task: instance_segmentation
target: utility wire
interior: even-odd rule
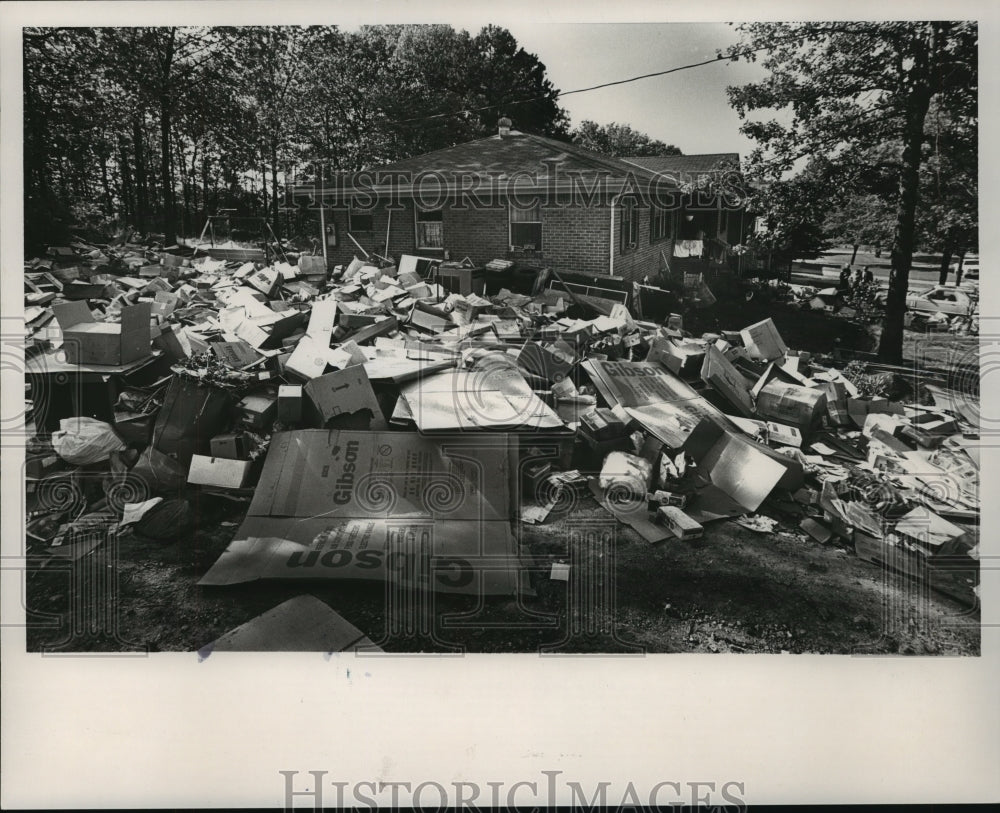
[[[523,104],[549,98],[556,99],[564,96],[592,91],[674,73],[686,70],[727,61],[733,61],[740,57],[771,49],[776,45],[782,42],[805,39],[802,35],[780,39],[757,48],[718,54],[713,58],[694,63],[583,88],[564,91],[556,91],[552,96],[539,96],[470,108],[387,122],[387,124],[405,124],[478,112],[495,108]]]

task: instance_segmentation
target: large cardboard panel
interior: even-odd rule
[[[357,651],[376,652],[381,650],[360,631],[320,600],[310,595],[302,595],[289,600],[231,630],[198,651],[203,658],[216,651],[259,652],[326,652]]]
[[[483,429],[512,429],[519,428],[550,429],[561,428],[564,424],[557,414],[536,395],[516,368],[502,365],[469,371],[463,370],[444,372],[421,378],[402,387],[400,400],[408,406],[410,415],[421,431],[445,431]]]
[[[250,509],[233,542],[199,583],[205,585],[223,585],[268,578],[393,580],[423,589],[477,595],[513,594],[517,589],[519,562],[510,525],[512,480],[516,473],[516,446],[506,435],[487,433],[426,437],[409,433],[321,430],[312,429],[274,434]]]
[[[683,447],[697,463],[697,475],[704,481],[695,504],[686,510],[691,519],[702,523],[716,519],[755,511],[783,477],[785,469],[780,462],[766,454],[759,445],[724,430],[712,422],[707,420],[700,423],[689,436]]]

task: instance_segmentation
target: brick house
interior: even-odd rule
[[[513,130],[502,118],[499,134],[356,173],[340,173],[313,183],[293,186],[293,196],[316,211],[317,232],[325,233],[328,265],[347,263],[359,252],[354,240],[369,252],[397,257],[402,254],[459,261],[467,257],[478,266],[497,258],[521,259],[567,272],[631,282],[654,276],[666,264],[673,270],[703,271],[717,258],[691,248],[694,233],[715,249],[737,242],[742,226],[737,199],[719,193],[719,185],[708,178],[736,155],[619,159],[604,157],[573,144]]]

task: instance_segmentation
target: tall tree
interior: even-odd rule
[[[879,247],[889,245],[893,238],[896,214],[894,207],[881,196],[867,192],[846,197],[826,216],[824,227],[827,236],[833,243],[841,243],[852,246],[853,251],[850,263],[854,264],[859,248],[863,245]]]
[[[601,125],[591,120],[583,120],[571,133],[573,141],[586,149],[612,157],[682,155],[681,149],[673,145],[668,145],[626,125],[613,122],[607,125]]]
[[[820,160],[812,160],[802,171],[791,177],[778,179],[761,176],[749,178],[749,187],[752,191],[747,207],[758,214],[758,225],[747,237],[747,245],[772,268],[791,263],[795,259],[816,257],[828,244],[823,225],[829,203],[830,186],[827,163]]]
[[[894,196],[895,211],[888,296],[879,349],[880,359],[892,363],[902,362],[903,322],[910,267],[915,243],[921,168],[925,162],[924,133],[928,111],[934,98],[942,97],[950,107],[974,108],[977,85],[977,25],[972,22],[924,21],[878,22],[752,23],[739,26],[743,41],[732,50],[734,57],[755,61],[757,51],[767,52],[761,62],[770,74],[760,82],[729,88],[730,102],[745,121],[742,131],[760,143],[750,161],[765,165],[775,177],[789,171],[800,157],[821,155],[843,165],[858,164],[869,150],[880,143],[897,142],[901,149]],[[755,111],[785,108],[791,115],[791,123],[749,118]]]

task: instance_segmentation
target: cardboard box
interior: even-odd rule
[[[246,277],[245,282],[267,297],[272,298],[277,292],[281,284],[282,279],[281,275],[276,269],[270,268],[265,268],[257,271]]]
[[[670,338],[662,337],[657,337],[652,342],[646,358],[646,362],[656,362],[664,365],[676,375],[696,375],[702,364],[706,353],[706,346],[700,342],[695,342],[679,344]]]
[[[280,385],[278,393],[277,420],[283,423],[297,423],[302,420],[303,412],[303,387],[292,385]]]
[[[210,486],[224,488],[243,488],[249,484],[253,461],[247,461],[211,457],[195,454],[192,458],[187,480],[188,484]]]
[[[373,324],[362,328],[350,335],[350,339],[359,345],[380,336],[384,336],[395,331],[398,326],[398,320],[392,316],[388,316]]]
[[[242,423],[255,432],[265,432],[269,430],[275,418],[277,409],[277,396],[272,394],[252,394],[244,397],[236,407]]]
[[[149,303],[142,303],[124,308],[121,313],[121,323],[97,322],[85,302],[71,302],[52,306],[52,310],[63,332],[66,361],[71,364],[92,364],[113,366],[122,365],[151,355],[151,333],[150,328],[151,308]]]
[[[228,433],[213,437],[210,442],[211,457],[234,460],[247,460],[249,452],[249,438],[242,433]]]
[[[749,393],[749,386],[747,381],[713,344],[706,349],[700,373],[701,379],[708,384],[732,407],[742,416],[748,417],[754,414],[754,405]]]
[[[312,417],[320,427],[324,426],[332,419],[365,411],[371,414],[370,428],[386,428],[384,417],[363,365],[357,365],[312,379],[304,386],[303,390],[312,408]],[[358,420],[366,424],[365,416],[359,416]]]
[[[342,312],[338,318],[338,324],[343,327],[352,330],[368,326],[373,324],[379,320],[380,315],[366,314],[357,314]]]
[[[777,381],[771,381],[764,386],[758,394],[756,406],[758,415],[782,423],[797,427],[804,435],[810,428],[819,423],[826,410],[826,393],[820,389],[782,383]]]
[[[435,312],[428,311],[420,308],[418,304],[412,311],[408,324],[415,329],[430,333],[439,333],[449,329],[455,326],[453,322],[448,318]]]
[[[691,518],[702,523],[715,519],[755,512],[785,474],[786,469],[781,462],[772,458],[757,444],[723,429],[710,420],[702,420],[689,435],[683,447],[696,463],[695,476],[700,482],[697,504],[687,512]]]
[[[210,345],[212,351],[217,358],[235,370],[240,370],[258,361],[261,357],[248,343],[240,340],[233,342],[215,342]]]
[[[753,358],[766,361],[770,361],[784,356],[788,349],[777,330],[772,320],[769,318],[741,330],[741,335],[748,354]]]
[[[577,358],[574,348],[564,341],[558,340],[554,342],[548,342],[538,343],[530,340],[523,346],[518,356],[519,363],[530,372],[541,376],[550,382],[556,382],[565,378],[572,370]]]
[[[187,258],[176,255],[162,253],[164,254],[160,254],[160,264],[165,267],[170,268],[180,268],[189,264]]]
[[[285,363],[283,369],[305,380],[316,378],[325,372],[329,362],[330,349],[327,340],[317,340],[307,336],[297,344]],[[325,339],[330,338],[327,333]]]
[[[304,313],[297,310],[285,310],[280,312],[274,311],[269,315],[246,319],[238,326],[236,333],[238,337],[257,349],[275,349],[280,347],[282,339],[292,334],[301,325],[305,318]]]
[[[298,268],[300,273],[304,275],[325,275],[327,272],[327,264],[324,256],[312,255],[300,255],[298,259]]]
[[[684,540],[689,540],[701,538],[703,534],[703,526],[691,518],[679,507],[672,505],[661,505],[657,510],[657,519],[678,538]]]
[[[626,424],[609,409],[596,409],[581,416],[581,426],[588,434],[592,438],[599,441],[605,441],[625,437],[629,434]]]

